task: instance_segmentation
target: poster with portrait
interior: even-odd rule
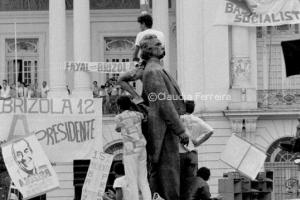
[[[9,174],[13,182],[18,189],[22,194],[24,199],[28,199],[45,193],[59,187],[59,183],[57,175],[42,148],[35,135],[33,135],[26,137],[17,139],[1,147],[4,161]]]

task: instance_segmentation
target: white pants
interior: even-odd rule
[[[147,168],[146,164],[147,160],[146,149],[144,146],[143,148],[139,148],[139,150],[135,153],[123,156],[123,160],[125,169],[125,176],[128,182],[129,186],[130,196],[130,200],[139,200],[139,190],[140,190],[142,194],[143,200],[151,200],[151,193],[149,185],[147,178]]]

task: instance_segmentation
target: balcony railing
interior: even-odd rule
[[[258,90],[257,92],[258,106],[259,108],[270,109],[277,109],[296,108],[300,109],[300,89],[276,89],[272,90]]]

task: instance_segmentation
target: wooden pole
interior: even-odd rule
[[[15,20],[14,27],[14,34],[15,50],[15,84],[17,87],[18,77],[18,71],[17,56],[17,27],[16,22]]]

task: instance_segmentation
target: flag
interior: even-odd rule
[[[264,14],[269,12],[272,11],[272,13],[278,13],[287,3],[291,4],[290,3],[289,1],[293,1],[295,0],[228,0],[231,2],[235,4],[239,7],[245,10],[251,14],[255,14],[253,13],[260,14]]]
[[[248,0],[228,0],[228,1],[233,3],[237,6],[248,12],[250,15],[252,12],[251,8],[248,2],[246,1]]]
[[[286,75],[287,77],[295,75],[300,75],[300,40],[293,40],[291,41],[285,41],[281,42],[281,44],[283,52],[286,68]]]
[[[219,9],[216,15],[216,25],[225,25],[248,26],[277,26],[285,24],[299,24],[300,22],[299,14],[300,6],[300,0],[220,0],[220,4]]]

